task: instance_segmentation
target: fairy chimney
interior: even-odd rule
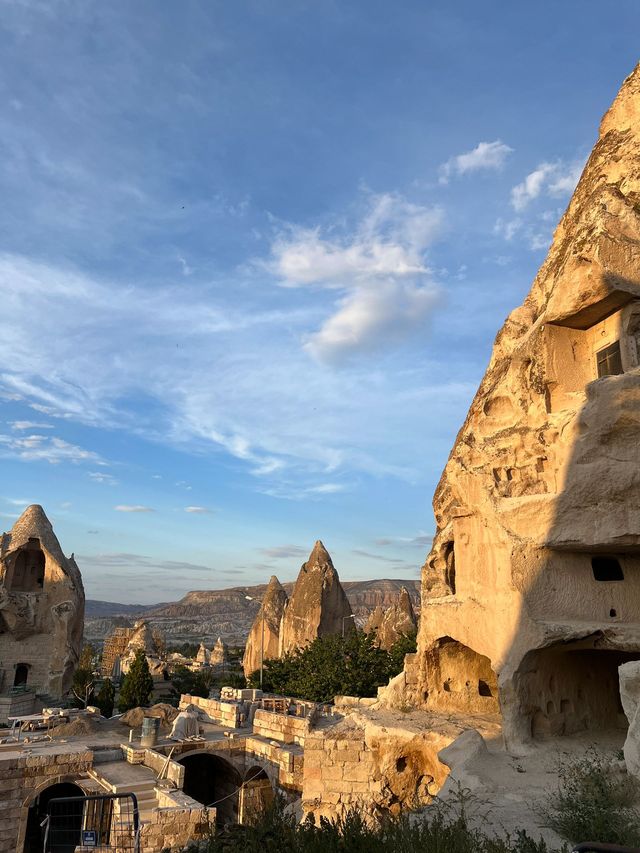
[[[284,589],[275,575],[272,575],[268,585],[260,609],[252,626],[247,641],[243,661],[243,667],[246,678],[260,668],[261,650],[263,660],[277,658],[279,654],[280,627],[283,614],[288,598]]]
[[[280,651],[281,655],[300,647],[304,647],[318,637],[342,633],[344,629],[349,627],[347,622],[352,616],[351,607],[342,587],[330,556],[322,542],[317,540],[308,560],[302,565],[291,596],[284,610],[280,634]]]
[[[627,723],[621,713],[617,669],[627,659],[640,657],[640,277],[640,65],[627,79],[601,124],[600,133],[545,260],[524,303],[511,314],[497,336],[488,368],[457,437],[434,497],[437,532],[422,573],[422,600],[418,652],[404,675],[413,700],[435,711],[500,713],[506,744],[517,745],[551,734],[559,735]]]
[[[24,511],[11,530],[0,537],[0,692],[7,693],[13,686],[23,686],[59,699],[69,690],[82,646],[85,596],[80,572],[73,556],[65,557],[51,525],[41,505],[31,505]]]

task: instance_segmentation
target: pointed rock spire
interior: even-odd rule
[[[321,541],[317,540],[307,562],[302,565],[291,597],[284,612],[280,636],[280,648],[281,654],[306,645],[318,637],[342,633],[343,625],[348,628],[344,620],[352,618],[352,610],[329,554]]]
[[[390,649],[402,635],[409,635],[417,632],[417,622],[408,590],[403,586],[395,603],[385,611],[379,606],[374,610],[368,620],[364,630],[368,633],[375,631],[377,638],[377,644],[384,649]]]
[[[41,505],[31,505],[25,509],[10,531],[0,536],[0,675],[5,688],[20,683],[59,698],[69,689],[81,649],[84,624],[84,592],[80,572],[74,559],[65,557],[49,520]],[[27,669],[18,673],[16,661]]]
[[[279,646],[280,628],[283,614],[288,598],[287,594],[276,576],[272,575],[263,598],[260,609],[252,626],[247,640],[243,662],[244,673],[247,677],[260,668],[261,652],[264,660],[277,658],[279,654]]]

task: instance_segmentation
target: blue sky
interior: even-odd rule
[[[316,538],[323,538],[343,578],[417,577],[433,530],[431,495],[487,360],[495,333],[527,291],[597,133],[598,121],[637,60],[638,0],[619,0],[614,12],[591,0],[522,3],[241,0],[173,3],[155,0],[0,0],[0,517],[6,530],[27,502],[43,503],[66,550],[77,555],[89,597],[126,602],[170,601],[191,590],[293,578]]]

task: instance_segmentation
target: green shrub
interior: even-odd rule
[[[541,812],[549,827],[571,842],[591,841],[634,846],[640,845],[640,814],[637,809],[639,787],[636,780],[612,764],[612,759],[604,756],[591,746],[582,759],[560,762],[558,770],[560,782],[557,790],[550,794]]]
[[[542,841],[536,842],[523,832],[515,838],[496,838],[469,826],[464,810],[453,810],[449,807],[435,806],[419,818],[411,814],[372,825],[354,810],[338,820],[320,819],[319,824],[310,819],[298,824],[293,816],[286,814],[281,803],[277,803],[264,814],[260,824],[253,826],[232,826],[212,833],[207,841],[193,844],[189,849],[201,853],[552,853]]]
[[[401,637],[391,651],[380,649],[376,644],[375,635],[352,629],[345,636],[335,635],[318,638],[307,646],[274,660],[269,659],[264,662],[263,686],[265,690],[283,695],[319,702],[331,702],[336,695],[374,697],[378,687],[384,685],[402,669],[404,654],[415,650],[415,637]],[[250,686],[255,687],[259,686],[259,673],[254,673],[247,679]]]

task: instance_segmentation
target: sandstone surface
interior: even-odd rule
[[[209,662],[211,666],[223,666],[226,664],[228,657],[228,648],[220,636],[216,642],[216,643],[209,654]]]
[[[396,602],[386,610],[380,607],[376,608],[369,618],[364,628],[366,633],[375,632],[378,645],[382,648],[388,650],[403,636],[415,634],[417,630],[417,622],[408,590],[403,586]]]
[[[38,692],[58,698],[64,695],[70,687],[81,649],[85,599],[81,575],[73,555],[68,558],[64,555],[52,527],[41,506],[33,505],[27,508],[8,533],[2,534],[0,544],[0,692],[6,692],[15,685],[24,685]]]
[[[601,124],[600,133],[545,260],[524,303],[511,314],[497,336],[488,367],[454,445],[433,499],[437,531],[422,573],[422,608],[417,655],[405,670],[407,701],[449,712],[501,712],[506,743],[515,746],[552,735],[604,729],[627,724],[620,712],[617,666],[640,655],[640,200],[640,66],[628,77]]]
[[[279,656],[280,628],[285,607],[288,600],[287,593],[274,574],[270,580],[258,613],[254,621],[248,636],[243,659],[243,669],[246,677],[260,668],[261,661]]]
[[[350,627],[348,623],[353,614],[349,603],[329,554],[319,539],[315,544],[309,558],[302,566],[291,596],[286,605],[282,619],[280,635],[280,655],[284,654],[297,648],[303,647],[319,637],[342,633]]]

